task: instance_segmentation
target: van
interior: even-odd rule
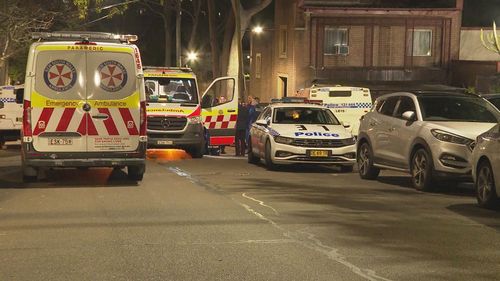
[[[360,123],[360,118],[364,115],[369,112],[372,106],[372,100],[369,88],[334,85],[336,86],[322,85],[313,85],[310,90],[309,95],[310,100],[321,101],[326,106],[331,109],[335,115],[351,132],[355,136],[357,137]]]
[[[23,101],[23,85],[17,85],[13,86],[1,86],[0,89],[0,148],[2,148],[6,141],[16,141],[20,139],[20,133],[22,125]]]
[[[39,40],[30,47],[26,71],[23,111],[22,152],[23,178],[27,181],[35,181],[41,168],[94,167],[102,167],[127,168],[129,179],[137,181],[142,180],[145,169],[145,159],[147,142],[146,129],[146,99],[141,60],[138,48],[131,43],[138,38],[134,35],[118,35],[106,33],[80,32],[59,32],[57,33],[34,33],[33,38]]]
[[[180,148],[186,150],[194,158],[202,158],[205,147],[204,127],[202,122],[200,100],[196,76],[190,68],[168,67],[153,67],[145,66],[144,71],[146,92],[148,127],[147,131],[148,137],[148,148],[160,147],[175,148]]]

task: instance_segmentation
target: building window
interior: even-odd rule
[[[349,53],[348,42],[348,28],[340,28],[336,27],[326,26],[324,34],[324,55],[346,55]]]
[[[415,56],[431,56],[432,54],[431,49],[432,51],[432,30],[417,29],[413,31],[413,42],[412,55]]]
[[[286,58],[287,56],[287,44],[288,40],[287,27],[286,25],[282,25],[281,27],[280,25],[279,40],[279,57],[282,58]]]
[[[260,79],[261,77],[261,72],[262,62],[261,53],[257,53],[256,55],[255,64],[255,75],[256,79]]]

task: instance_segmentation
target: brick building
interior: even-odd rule
[[[427,84],[449,84],[451,61],[459,59],[460,34],[463,0],[457,0],[452,7],[436,8],[389,8],[373,7],[376,0],[332,0],[328,1],[308,0],[275,0],[275,10],[274,27],[259,35],[252,35],[251,44],[251,72],[250,91],[252,95],[260,96],[262,100],[295,95],[299,89],[310,87],[312,83],[319,80],[330,83],[369,87],[375,95],[388,91],[400,90]]]

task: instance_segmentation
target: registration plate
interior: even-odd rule
[[[60,138],[50,138],[48,142],[49,142],[49,145],[71,145],[73,144],[73,140],[72,139]]]
[[[329,151],[327,150],[310,150],[309,152],[309,156],[312,157],[329,157]]]
[[[161,141],[157,141],[157,144],[160,145],[172,145],[173,143],[173,141],[159,140]]]

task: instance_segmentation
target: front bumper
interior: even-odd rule
[[[335,148],[301,147],[277,143],[273,141],[271,157],[274,163],[279,164],[307,163],[314,164],[324,164],[353,165],[356,163],[356,148],[355,144],[347,146]],[[328,151],[328,157],[312,157],[309,152],[315,150]],[[285,155],[289,153],[292,155],[280,157],[281,155]]]
[[[146,159],[146,142],[141,142],[138,149],[136,151],[126,152],[57,152],[38,152],[34,150],[31,143],[22,143],[22,160],[24,166],[39,167],[112,167],[135,166],[145,165]]]
[[[171,131],[173,132],[165,131],[154,131],[148,130],[148,147],[183,148],[193,146],[204,146],[205,140],[204,133],[204,129],[202,124],[188,124],[183,131]]]
[[[471,165],[472,154],[471,150],[468,146],[437,141],[430,147],[433,159],[433,162],[436,176],[443,177],[471,178],[472,163]]]

